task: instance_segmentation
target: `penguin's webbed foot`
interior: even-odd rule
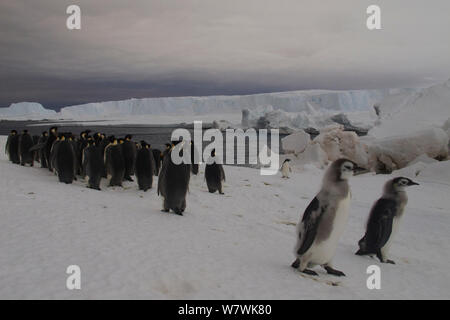
[[[384,261],[384,263],[394,264],[396,263],[392,260],[387,259],[389,260]]]
[[[328,266],[324,266],[324,268],[327,272],[329,274],[337,276],[345,276],[345,274],[341,271],[331,268],[333,267]]]
[[[308,275],[317,276],[319,275],[314,271],[309,269],[304,269],[304,270],[300,272],[304,273]]]
[[[300,260],[297,258],[291,265],[292,268],[298,269],[300,265]]]

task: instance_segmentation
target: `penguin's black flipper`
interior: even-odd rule
[[[300,247],[297,252],[297,254],[301,255],[305,253],[311,246],[315,238],[317,233],[317,229],[321,219],[324,211],[324,207],[321,207],[318,199],[315,197],[305,210],[302,220],[302,229],[300,232],[299,238],[304,233],[303,241]]]
[[[221,180],[225,181],[225,171],[224,173],[223,165],[220,165],[219,168],[221,176]]]
[[[31,151],[29,152],[39,150],[44,148],[46,146],[46,142],[42,143],[40,143],[36,144],[28,150]]]
[[[367,229],[365,237],[366,246],[368,253],[375,253],[385,245],[391,236],[394,216],[396,208],[396,203],[394,200],[381,198],[375,204],[370,215],[369,221],[367,225]]]

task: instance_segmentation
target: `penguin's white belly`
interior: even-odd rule
[[[384,246],[380,249],[381,253],[384,258],[387,258],[393,239],[396,234],[398,230],[399,222],[399,218],[395,217],[394,216],[393,222],[391,234],[388,240]]]
[[[338,242],[341,236],[345,229],[348,220],[350,201],[350,192],[347,197],[339,203],[336,209],[336,213],[333,221],[332,222],[332,227],[331,232],[328,238],[323,241],[319,242],[315,241],[309,251],[310,251],[311,255],[308,260],[312,264],[320,265],[330,263],[334,256]]]

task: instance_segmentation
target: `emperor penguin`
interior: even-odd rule
[[[164,156],[160,174],[159,175],[157,193],[162,195],[163,199],[163,211],[168,213],[171,208],[177,215],[182,215],[186,207],[186,196],[189,186],[191,166],[183,162],[179,164],[175,164],[172,159],[172,153],[173,147],[179,142],[174,142],[171,148],[164,151]],[[179,155],[182,156],[182,148]],[[182,144],[185,144],[183,140]]]
[[[301,220],[298,224],[297,231],[298,238],[295,250],[296,259],[291,266],[309,275],[319,275],[314,271],[307,268],[320,265],[330,274],[338,276],[346,276],[343,272],[333,268],[332,263],[338,242],[346,226],[348,217],[351,198],[351,193],[348,181],[355,171],[360,169],[353,161],[346,159],[338,159],[331,164],[325,173],[321,189],[306,209]]]
[[[136,144],[130,139],[132,139],[132,135],[127,134],[129,135],[126,135],[122,143],[121,144],[125,167],[125,174],[124,179],[129,181],[133,181],[132,177],[130,176],[134,175],[135,171],[136,151]]]
[[[148,189],[152,188],[153,181],[153,177],[155,170],[155,165],[152,151],[151,146],[144,141],[141,141],[140,146],[142,147],[137,151],[135,171],[139,190],[147,191]]]
[[[214,159],[212,164],[207,163],[205,169],[205,177],[209,193],[219,192],[219,194],[223,194],[222,181],[225,181],[225,175],[223,165],[218,163]],[[215,148],[211,152],[211,157],[214,158],[216,157]]]
[[[111,137],[112,142],[105,148],[104,162],[106,167],[107,175],[111,176],[109,186],[121,186],[125,175],[125,162],[123,156],[121,143],[120,145],[115,137]]]
[[[162,153],[159,149],[153,148],[152,147],[152,152],[154,160],[155,166],[155,168],[154,175],[157,176],[159,175],[159,172],[161,167],[162,157]]]
[[[53,172],[51,157],[51,152],[53,145],[53,143],[57,140],[58,136],[58,128],[56,127],[51,127],[49,130],[49,134],[47,140],[46,139],[45,152],[45,156],[49,171]]]
[[[82,155],[82,170],[85,175],[85,179],[87,180],[87,187],[92,189],[101,190],[100,187],[101,178],[102,178],[104,170],[104,166],[102,152],[101,148],[93,138],[87,140],[87,145],[84,149]]]
[[[10,134],[8,135],[7,142],[5,147],[5,151],[10,161],[15,164],[19,164],[20,163],[19,154],[19,136],[17,131],[15,130],[11,130]]]
[[[360,248],[355,255],[376,255],[381,262],[395,264],[392,260],[388,259],[388,255],[391,243],[398,229],[399,223],[403,215],[408,199],[405,189],[410,186],[420,185],[406,177],[397,177],[386,182],[383,192],[382,197],[376,201],[371,210],[366,228],[366,232],[364,236],[358,243]]]
[[[285,159],[281,167],[282,177],[283,178],[289,178],[289,174],[293,171],[292,170],[290,166],[290,159]]]
[[[71,184],[75,180],[76,164],[76,156],[70,134],[64,134],[60,136],[60,137],[53,151],[54,152],[53,161],[54,168],[58,176],[59,181],[67,184]]]
[[[22,134],[19,137],[19,152],[20,164],[25,167],[25,164],[30,164],[32,167],[34,163],[34,155],[33,151],[30,151],[34,144],[32,136],[28,133],[28,130],[23,130]]]
[[[48,167],[47,163],[47,159],[45,156],[45,148],[41,148],[38,150],[41,166],[41,168],[46,168]],[[40,137],[39,136],[38,145],[46,146],[45,145],[48,137],[48,133],[47,131],[43,131]]]

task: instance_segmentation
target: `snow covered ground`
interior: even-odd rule
[[[296,238],[295,225],[306,207],[319,188],[323,172],[318,169],[294,172],[291,179],[285,180],[279,176],[259,176],[259,170],[226,166],[225,195],[209,194],[202,175],[192,177],[185,215],[181,217],[161,212],[161,201],[154,188],[146,193],[137,190],[136,184],[127,182],[124,189],[103,187],[103,191],[88,190],[80,180],[70,185],[61,184],[47,169],[21,167],[8,162],[2,151],[0,163],[0,299],[25,298],[51,299],[136,298],[165,299],[329,299],[450,299],[450,276],[448,270],[450,262],[450,181],[443,178],[436,180],[440,170],[425,170],[416,178],[421,185],[407,190],[410,198],[398,235],[392,246],[392,258],[397,265],[378,264],[378,260],[354,255],[358,241],[364,232],[364,225],[372,203],[379,197],[383,183],[392,176],[366,174],[351,179],[353,198],[349,223],[337,250],[334,265],[348,275],[343,278],[328,276],[319,268],[321,282],[304,277],[290,267]],[[79,265],[81,269],[81,290],[66,290],[66,268],[70,265]],[[368,290],[366,268],[373,264],[381,266],[381,290]],[[339,281],[339,286],[329,286],[321,280]],[[448,171],[450,162],[440,162],[441,170]],[[4,150],[5,137],[0,137],[0,150]]]

